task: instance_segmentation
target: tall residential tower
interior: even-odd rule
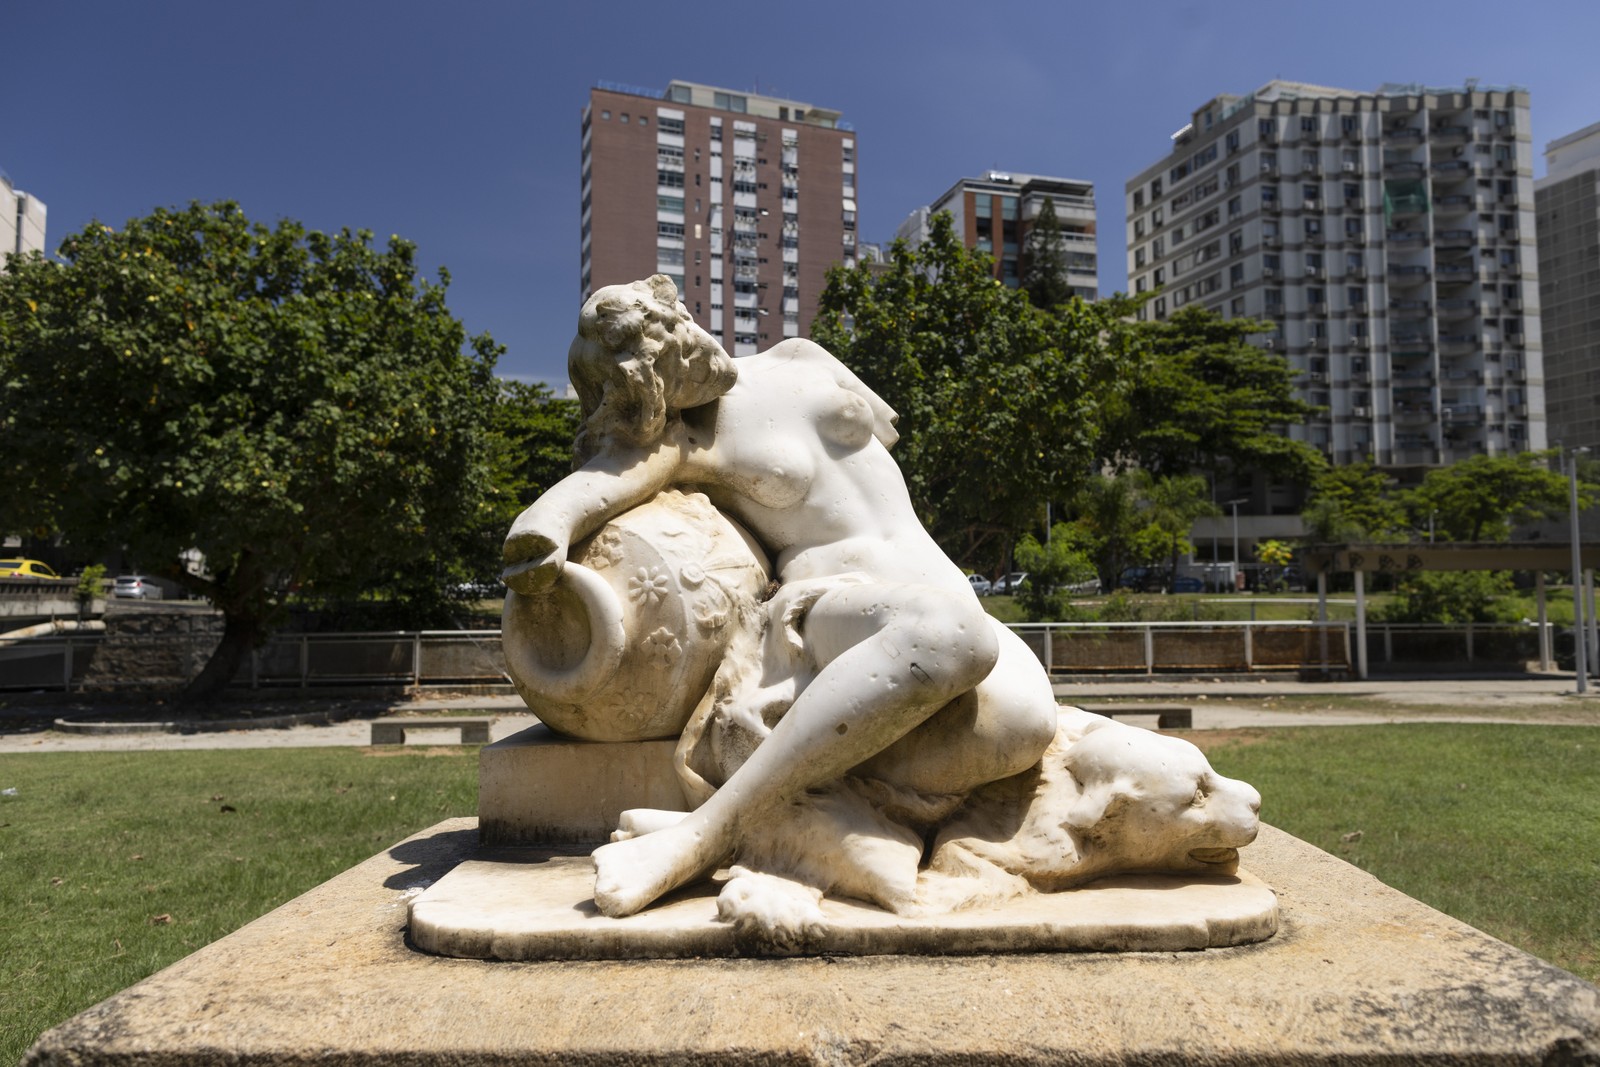
[[[31,251],[43,251],[45,246],[47,207],[35,197],[14,187],[6,174],[0,170],[0,267],[11,255]]]
[[[662,273],[672,276],[695,319],[735,355],[753,353],[787,337],[807,335],[829,266],[854,265],[856,254],[856,137],[837,112],[805,103],[673,80],[663,92],[607,85],[593,89],[582,117],[581,286],[584,298],[599,287]]]
[[[933,203],[913,211],[901,225],[896,235],[914,245],[924,238],[930,216],[942,211],[952,214],[955,233],[966,247],[988,252],[993,256],[995,276],[1011,287],[1017,286],[1024,270],[1022,253],[1027,237],[1045,203],[1049,199],[1060,225],[1068,282],[1074,294],[1090,301],[1098,298],[1095,191],[1091,182],[1051,177],[990,171],[981,178],[962,178]]]
[[[1159,319],[1190,303],[1275,325],[1259,342],[1286,353],[1304,399],[1326,410],[1290,433],[1317,446],[1336,464],[1370,459],[1406,480],[1468,456],[1546,447],[1528,94],[1520,87],[1389,85],[1368,93],[1273,80],[1248,96],[1220,96],[1203,105],[1172,138],[1171,152],[1126,184],[1128,271],[1134,292],[1156,292],[1145,313]],[[1258,509],[1285,515],[1299,506],[1291,491],[1258,483],[1248,488]]]
[[[1584,446],[1600,454],[1600,122],[1549,143],[1546,149],[1547,175],[1536,184],[1540,295],[1550,440],[1568,448]]]

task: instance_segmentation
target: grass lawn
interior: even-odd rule
[[[1512,725],[1400,724],[1374,727],[1330,727],[1195,733],[1186,736],[1205,747],[1218,772],[1250,781],[1263,793],[1262,818],[1360,867],[1422,901],[1593,982],[1600,981],[1600,731],[1590,727],[1541,727]]]
[[[0,788],[16,788],[16,796],[0,796],[0,1056],[0,1064],[14,1064],[41,1031],[246,923],[400,839],[448,817],[475,813],[478,750],[453,746],[439,749],[318,749],[104,753],[48,753],[0,756]]]
[[[434,749],[314,749],[115,753],[43,753],[0,757],[0,788],[17,788],[0,804],[0,1064],[15,1062],[38,1033],[228,932],[411,833],[442,819],[475,811],[476,748],[454,746]],[[1600,733],[1591,728],[1431,724],[1375,727],[1301,728],[1192,734],[1221,772],[1252,781],[1266,796],[1263,817],[1447,912],[1594,981],[1600,977]]]

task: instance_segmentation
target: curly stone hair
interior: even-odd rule
[[[659,440],[678,411],[710,402],[731,388],[737,376],[736,365],[719,343],[692,321],[670,277],[658,273],[647,280],[604,287],[587,299],[580,313],[578,333],[568,351],[569,375],[579,394],[584,420],[574,444],[574,465],[579,466],[615,438],[633,445],[649,445]]]

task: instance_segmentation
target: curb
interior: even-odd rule
[[[304,725],[328,725],[362,716],[360,710],[314,712],[225,720],[117,722],[59,718],[53,720],[53,729],[66,733],[99,736],[154,734],[186,734],[220,732],[254,729],[284,729]]]

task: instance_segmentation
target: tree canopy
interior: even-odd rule
[[[1316,409],[1295,397],[1292,371],[1283,357],[1248,343],[1249,336],[1266,328],[1253,320],[1225,318],[1197,306],[1188,306],[1164,320],[1144,324],[1140,363],[1123,368],[1129,384],[1108,414],[1103,447],[1107,461],[1136,464],[1160,476],[1217,470],[1260,471],[1295,482],[1308,483],[1325,466],[1321,454],[1307,443],[1290,439],[1282,427],[1302,423]]]
[[[1070,300],[1074,296],[1067,277],[1067,259],[1062,232],[1053,199],[1046,197],[1023,245],[1021,285],[1034,307],[1042,309],[1051,309]]]
[[[210,598],[226,618],[224,641],[190,690],[200,694],[227,684],[244,652],[264,638],[294,589],[333,594],[401,581],[437,589],[436,552],[477,524],[488,483],[488,452],[483,430],[494,396],[492,368],[500,350],[486,334],[470,338],[446,307],[447,273],[435,284],[417,276],[414,245],[394,236],[379,250],[366,232],[319,233],[287,219],[270,228],[250,221],[235,203],[156,211],[116,229],[96,223],[63,242],[58,263],[36,255],[13,257],[0,279],[0,465],[6,485],[0,527],[59,532],[80,549],[126,548],[137,564]],[[206,571],[191,575],[180,564],[181,552],[200,550]]]
[[[1097,446],[1098,410],[1128,340],[1131,301],[1070,302],[1050,313],[1033,308],[1025,295],[994,280],[988,255],[969,251],[957,240],[948,214],[935,215],[927,241],[915,248],[896,241],[886,267],[835,268],[829,275],[811,336],[853,369],[899,413],[901,438],[895,452],[919,513],[946,551],[964,566],[1004,566],[1014,535],[1042,519],[1046,500],[1067,495],[1088,469]]]
[[[1552,452],[1530,452],[1499,456],[1477,455],[1447,467],[1429,471],[1422,483],[1403,499],[1415,525],[1422,528],[1431,516],[1437,535],[1444,539],[1473,541],[1505,539],[1515,524],[1564,516],[1569,506],[1568,478],[1549,468]],[[1580,506],[1587,507],[1594,486],[1582,485]]]

